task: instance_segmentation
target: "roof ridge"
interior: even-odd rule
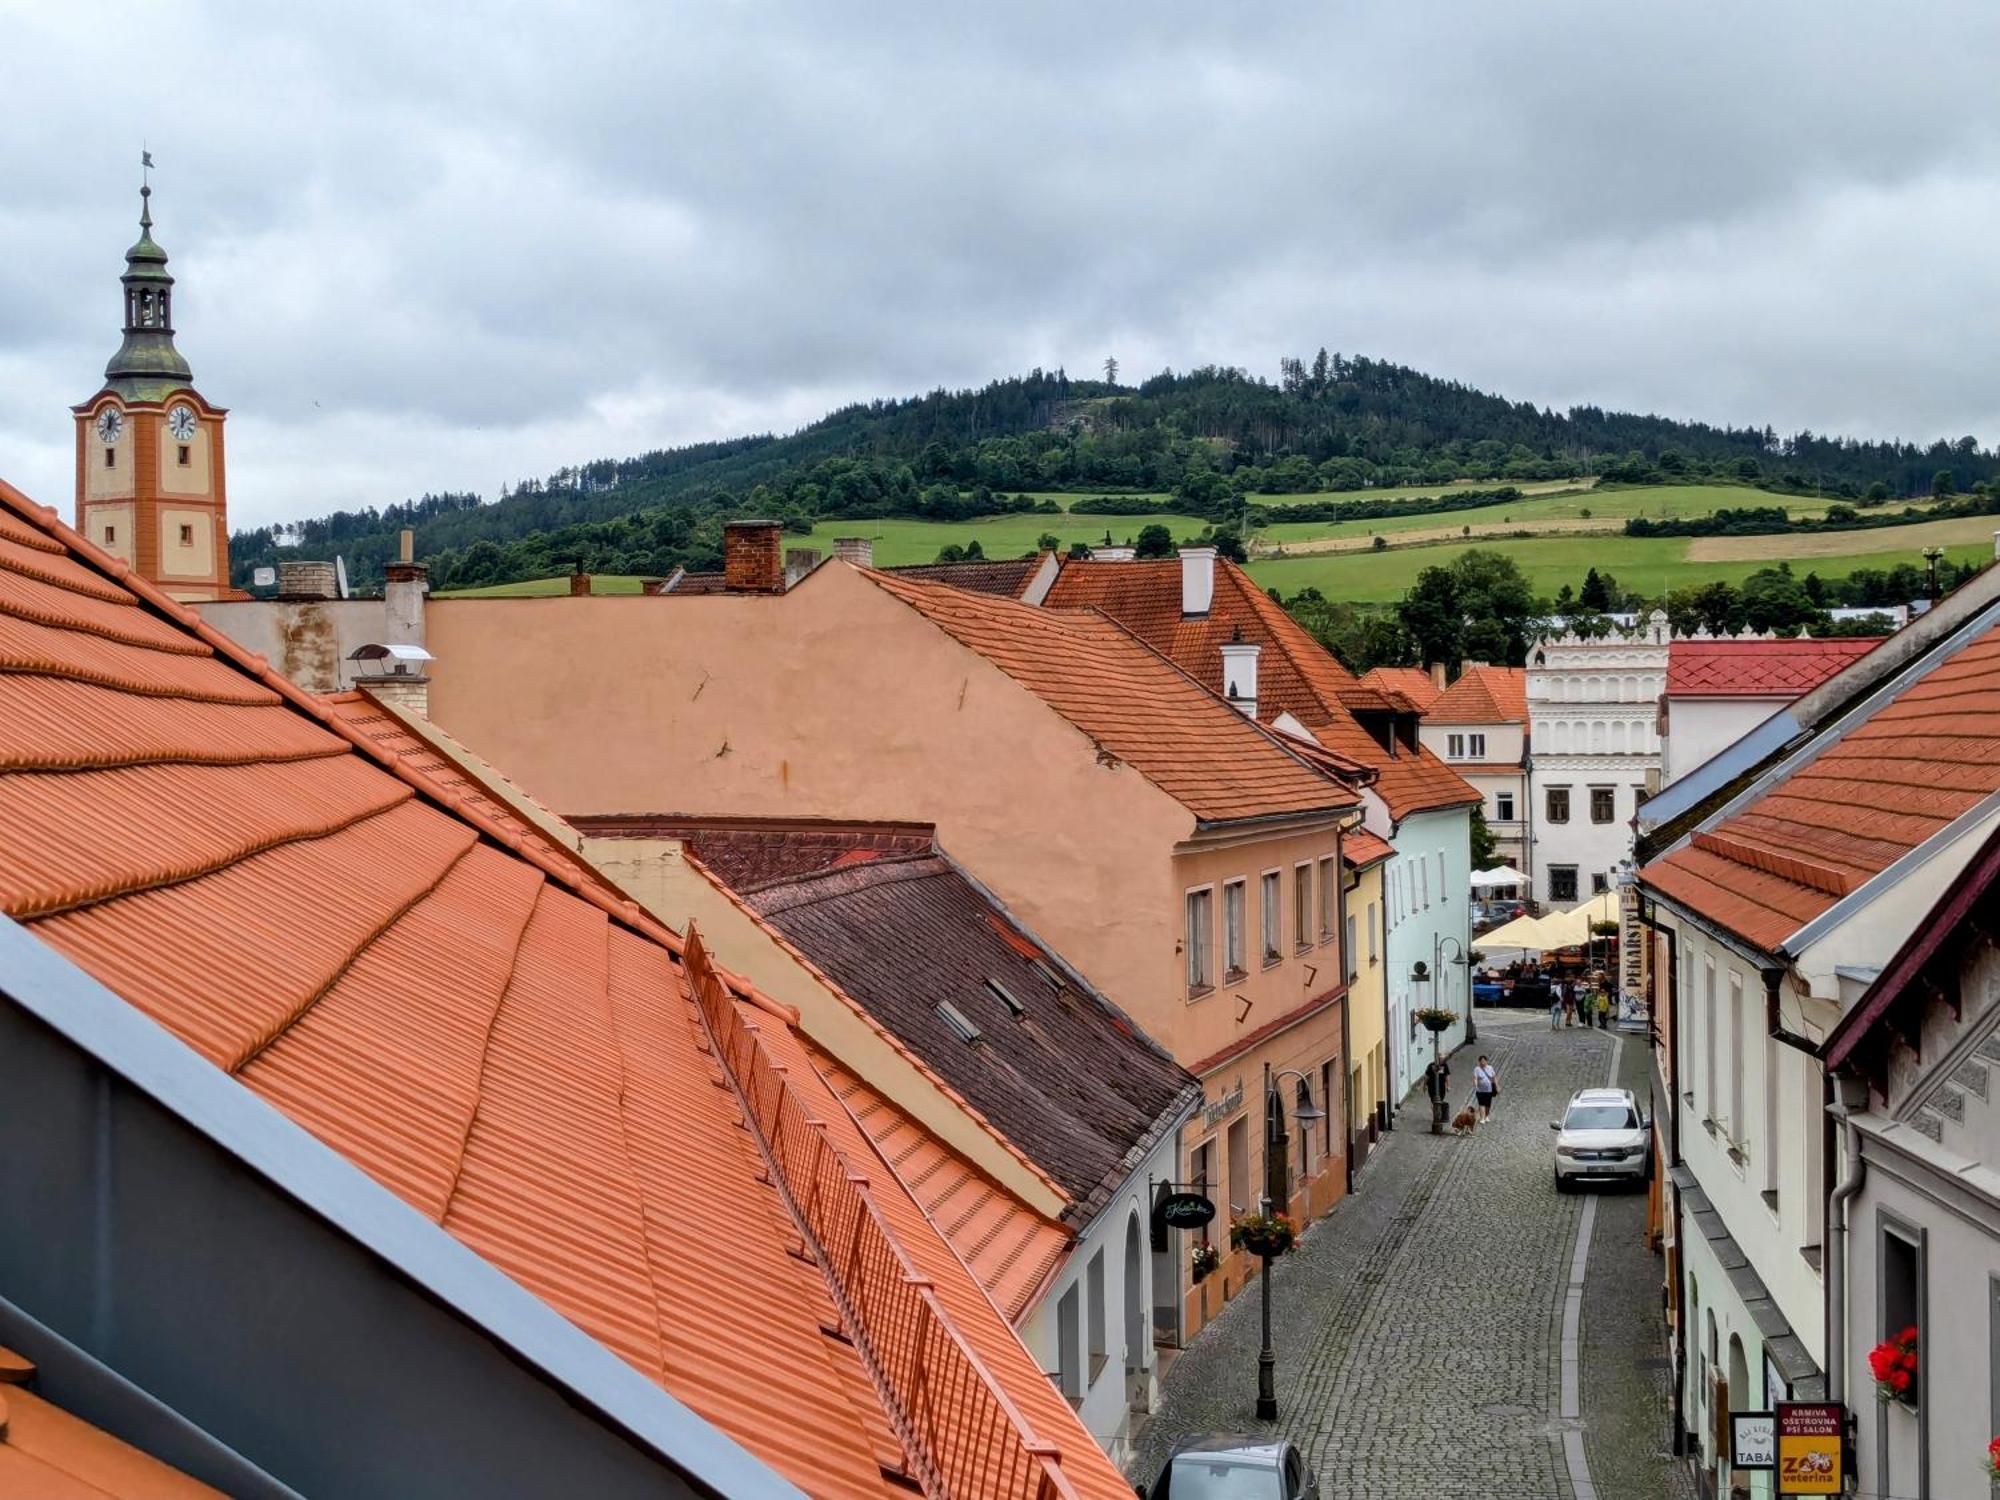
[[[808,870],[745,886],[744,896],[783,895],[794,888],[818,884],[842,877],[849,877],[858,882],[878,875],[885,881],[897,882],[934,877],[937,873],[910,868],[928,862],[936,862],[941,858],[935,848],[921,851],[890,852],[843,864],[831,864],[820,869]],[[832,898],[830,894],[802,893],[797,900],[784,902],[782,909],[793,910],[815,905]]]

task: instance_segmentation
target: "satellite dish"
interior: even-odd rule
[[[253,570],[252,580],[255,587],[268,587],[275,586],[277,579],[277,570],[272,567],[260,567]]]
[[[349,598],[349,586],[347,573],[344,562],[344,557],[337,555],[335,560],[337,597],[343,600]]]

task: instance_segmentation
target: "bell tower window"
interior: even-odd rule
[[[189,466],[191,462],[190,445],[184,443],[177,445],[177,461],[179,466],[184,467]]]
[[[104,467],[109,468],[114,468],[116,463],[116,449],[108,444],[104,449]]]

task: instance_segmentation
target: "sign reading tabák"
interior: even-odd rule
[[[1778,1403],[1775,1408],[1777,1448],[1777,1489],[1780,1496],[1839,1495],[1844,1487],[1844,1407],[1838,1403]]]

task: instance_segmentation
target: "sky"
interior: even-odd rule
[[[207,398],[229,408],[230,518],[239,528],[548,473],[567,464],[741,433],[793,430],[840,404],[1060,366],[1084,374],[1115,355],[1123,378],[1217,362],[1275,378],[1280,357],[1325,348],[1395,360],[1520,399],[1877,437],[2000,440],[2000,86],[2000,8],[1985,0],[1830,6],[1821,0],[1318,4],[639,3],[58,6],[0,0],[0,477],[67,511],[74,487],[71,405],[93,395],[118,340],[121,252],[135,238],[140,149],[152,151],[156,236],[172,257],[178,342]]]

